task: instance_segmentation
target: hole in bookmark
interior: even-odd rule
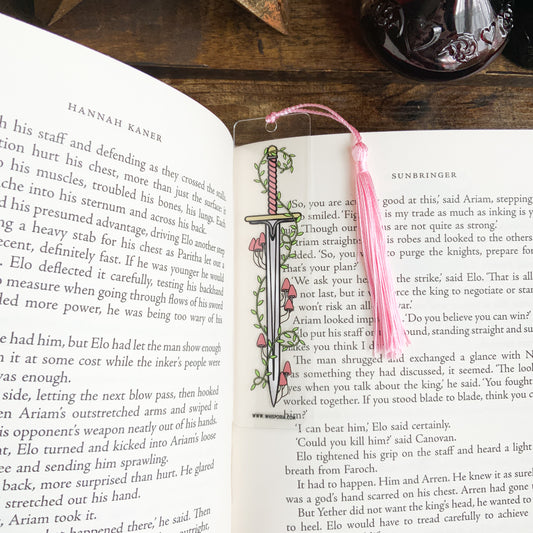
[[[257,142],[270,141],[277,139],[307,136],[311,135],[311,119],[309,114],[305,113],[295,113],[297,114],[278,118],[274,123],[267,123],[264,117],[251,119],[241,120],[235,123],[233,129],[233,137],[235,146],[240,146]]]

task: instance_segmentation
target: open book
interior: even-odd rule
[[[533,395],[533,184],[529,154],[533,136],[530,131],[381,133],[364,135],[383,216],[399,303],[412,342],[401,357],[390,361],[372,352],[374,326],[358,244],[348,135],[294,138],[233,148],[231,135],[217,118],[187,97],[157,81],[101,55],[6,18],[0,18],[0,154],[0,527],[7,532],[73,533],[77,532],[276,533],[296,531],[433,532],[531,532],[533,487],[531,404]]]

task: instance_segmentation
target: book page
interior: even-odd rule
[[[263,366],[260,357],[271,354],[258,337],[267,329],[255,295],[263,286],[265,254],[262,245],[253,247],[238,265],[239,293],[236,337],[241,354],[237,365],[234,451],[235,531],[323,531],[468,532],[531,531],[533,432],[529,419],[533,394],[533,330],[531,297],[533,290],[533,184],[528,154],[533,138],[531,131],[497,131],[431,132],[364,134],[369,150],[369,164],[380,202],[399,305],[412,344],[393,361],[372,352],[373,326],[366,276],[359,254],[348,135],[312,137],[306,150],[300,138],[278,142],[278,201],[301,213],[296,240],[280,282],[293,289],[289,314],[283,289],[275,305],[283,304],[281,331],[298,333],[298,340],[276,356],[282,358],[277,401],[273,407],[266,390],[252,386],[274,366]],[[236,164],[240,192],[248,198],[246,207],[237,211],[237,249],[246,249],[260,231],[242,220],[250,213],[265,211],[265,194],[257,194],[267,173],[264,146],[253,145],[239,149]],[[291,155],[294,172],[283,174],[283,151]],[[308,176],[297,175],[300,150],[306,167]]]
[[[232,265],[231,138],[223,124],[204,108],[160,82],[101,55],[6,18],[1,18],[0,155],[0,485],[0,526],[3,531],[55,533],[85,531],[116,533],[140,531],[230,531],[229,501],[232,399]]]

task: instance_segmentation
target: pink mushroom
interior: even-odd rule
[[[261,348],[266,347],[266,341],[264,336],[262,332],[258,337],[256,345]]]

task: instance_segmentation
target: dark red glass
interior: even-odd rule
[[[367,43],[383,62],[391,68],[409,77],[425,80],[451,80],[470,75],[486,67],[503,49],[513,24],[513,1],[507,0],[361,0],[361,23]]]

